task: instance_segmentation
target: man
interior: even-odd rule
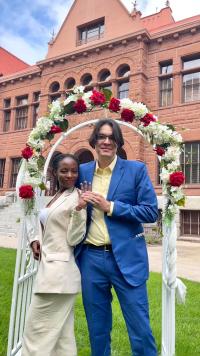
[[[132,350],[134,356],[153,356],[157,355],[155,343],[150,326],[148,311],[148,301],[146,289],[146,281],[148,277],[148,260],[142,224],[155,222],[157,218],[157,201],[155,193],[144,164],[140,162],[122,160],[117,155],[117,149],[123,146],[124,142],[121,130],[118,124],[113,119],[104,119],[97,123],[89,140],[90,145],[97,151],[97,162],[90,162],[80,166],[80,181],[83,185],[92,182],[92,191],[85,191],[82,195],[83,200],[88,203],[87,233],[83,244],[77,247],[78,262],[81,270],[83,300],[89,331],[92,356],[110,356],[111,352],[110,343],[110,336],[112,325],[112,317],[111,304],[112,300],[111,287],[115,289],[127,327]]]

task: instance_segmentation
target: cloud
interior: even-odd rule
[[[192,0],[188,1],[178,0],[171,0],[170,3],[170,8],[171,6],[173,16],[176,21],[196,15],[200,13],[200,5],[198,9],[197,3],[200,0]],[[163,8],[164,8],[166,1],[164,0],[140,0],[142,1],[137,1],[138,4],[136,8],[142,12],[142,16],[147,16],[159,11]],[[121,0],[122,2],[128,9],[130,12],[133,8],[133,1],[129,0]]]
[[[30,64],[33,64],[37,61],[45,58],[48,48],[47,44],[51,37],[52,31],[58,32],[74,0],[58,0],[54,1],[44,0],[0,0],[0,45]],[[179,20],[185,18],[198,14],[198,9],[197,4],[200,0],[191,0],[188,2],[181,0],[171,0],[170,2],[175,20]],[[165,0],[139,0],[137,7],[142,13],[142,16],[146,16],[154,13],[164,7]],[[121,0],[130,12],[133,8],[133,0]]]

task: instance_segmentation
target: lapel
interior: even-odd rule
[[[64,191],[59,198],[57,198],[53,204],[48,208],[49,210],[49,211],[46,221],[44,228],[43,234],[44,233],[45,233],[46,228],[48,220],[49,220],[49,218],[56,208],[63,203],[67,196],[68,196],[74,192],[72,191]],[[50,200],[49,204],[51,202]]]
[[[92,161],[90,166],[88,168],[86,172],[85,171],[84,181],[85,179],[88,183],[92,183],[95,170],[96,165],[96,161]]]
[[[107,197],[108,200],[112,200],[114,194],[121,180],[124,173],[124,161],[119,157],[118,156],[116,164],[112,173],[112,175],[110,183],[108,192]]]

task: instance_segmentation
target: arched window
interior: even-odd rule
[[[59,94],[60,86],[59,82],[56,82],[56,81],[52,83],[51,84],[49,88],[50,95],[49,96],[49,100],[51,103],[60,97],[61,96],[60,92]]]
[[[109,70],[105,69],[101,71],[98,76],[99,82],[103,82],[108,81],[111,79],[111,74]]]
[[[81,83],[83,86],[87,86],[91,84],[93,79],[92,80],[92,75],[88,73],[86,74],[84,74],[81,79]]]
[[[127,64],[122,64],[124,65],[120,65],[117,70],[118,86],[118,93],[117,95],[119,99],[127,98],[129,95],[129,82],[130,70],[130,66]]]
[[[98,81],[100,82],[99,87],[100,91],[102,89],[107,89],[112,90],[112,83],[110,82],[111,76],[111,74],[109,70],[107,69],[105,69],[101,71],[98,76]]]
[[[49,89],[50,93],[54,93],[59,91],[60,87],[60,86],[59,82],[54,82],[50,85]]]
[[[87,149],[82,149],[78,150],[75,154],[75,155],[78,159],[80,163],[80,164],[89,162],[94,160],[94,157],[91,151]]]
[[[74,78],[72,77],[68,78],[65,82],[65,89],[69,90],[72,89],[73,89],[74,85],[75,87],[76,82]]]
[[[120,65],[120,66],[117,70],[117,77],[124,77],[122,78],[127,77],[130,75],[130,66],[127,64],[122,64],[124,65]]]

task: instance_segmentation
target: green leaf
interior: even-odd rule
[[[175,127],[171,124],[166,124],[167,127],[173,131],[175,131]]]
[[[68,114],[69,115],[75,113],[75,111],[73,107],[75,103],[76,102],[72,101],[70,103],[64,106],[64,114]]]
[[[45,139],[49,140],[50,141],[54,138],[54,134],[52,133],[47,133]]]
[[[185,205],[185,197],[184,197],[175,203],[179,206],[180,206],[184,207]]]
[[[42,170],[44,166],[45,162],[45,159],[41,154],[37,160],[37,165],[39,170]]]
[[[39,188],[42,190],[46,190],[46,186],[45,186],[44,182],[43,182],[39,184]]]
[[[101,90],[105,96],[106,100],[106,101],[110,101],[110,100],[112,96],[112,91],[108,89],[104,88]]]
[[[68,127],[68,120],[64,119],[66,120],[61,121],[55,124],[58,126],[63,130],[61,131],[67,131]]]

